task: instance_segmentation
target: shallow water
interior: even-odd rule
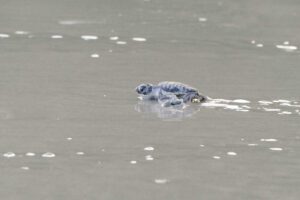
[[[43,0],[23,1],[11,0],[0,5],[0,125],[0,162],[1,180],[0,199],[196,199],[298,199],[300,182],[299,167],[300,145],[299,124],[300,86],[299,51],[300,39],[298,27],[300,3],[294,0],[238,1],[225,0],[221,1],[178,1],[134,0],[130,1],[62,0],[47,1]],[[142,82],[156,83],[165,80],[178,81],[192,85],[215,100],[206,104],[188,106],[184,109],[165,109],[152,102],[144,102],[137,99],[134,88]]]

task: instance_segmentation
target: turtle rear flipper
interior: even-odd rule
[[[207,99],[206,97],[198,93],[187,93],[187,94],[183,96],[183,100],[186,104],[186,102],[198,103],[202,103],[206,101]]]

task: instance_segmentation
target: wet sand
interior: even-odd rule
[[[1,3],[0,10],[0,145],[1,199],[50,199],[88,199],[137,199],[141,200],[164,199],[279,199],[298,200],[300,181],[299,169],[300,143],[299,127],[300,83],[299,54],[300,40],[298,23],[300,3],[296,1],[231,1],[227,0],[221,1],[178,1],[135,0],[129,1],[67,1],[47,1],[43,0],[23,1],[12,0]],[[201,92],[215,99],[224,99],[217,105],[190,106],[183,111],[163,109],[152,103],[138,101],[134,88],[142,82],[156,83],[165,80],[179,81],[197,87]],[[228,109],[228,105],[238,105],[241,109]],[[233,102],[236,98],[249,101]]]

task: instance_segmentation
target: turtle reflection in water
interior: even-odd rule
[[[188,102],[195,103],[202,103],[208,100],[208,97],[205,96],[199,93],[198,90],[192,87],[182,83],[176,82],[169,82],[165,81],[167,82],[161,82],[157,85],[147,84],[141,84],[136,88],[136,92],[140,95],[140,99],[145,100],[152,100],[157,101],[159,102],[161,106],[165,107],[183,105]]]
[[[187,106],[187,108],[184,104],[175,106],[163,107],[157,103],[153,101],[139,101],[135,106],[135,110],[140,113],[149,114],[151,114],[149,116],[153,114],[157,115],[156,116],[164,121],[181,121],[185,119],[185,118],[189,118],[193,116],[195,114],[200,111],[200,107],[196,106]]]

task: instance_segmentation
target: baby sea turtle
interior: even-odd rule
[[[177,82],[172,82],[164,81],[166,82],[161,82],[157,85],[147,84],[141,84],[136,88],[136,92],[141,95],[140,98],[142,99],[153,100],[157,100],[161,105],[165,107],[177,105],[181,105],[181,104],[190,102],[195,103],[201,103],[205,102],[208,98],[197,91],[197,89],[185,84]]]

